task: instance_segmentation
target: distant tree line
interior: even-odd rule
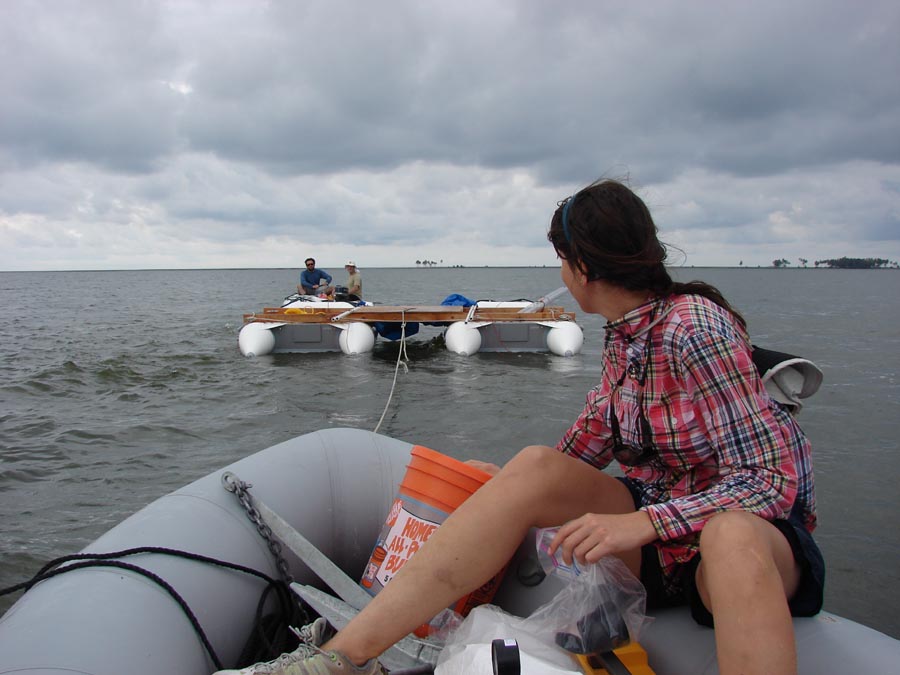
[[[887,259],[875,258],[856,258],[842,257],[837,259],[815,261],[815,266],[823,265],[834,268],[851,269],[868,269],[889,267],[898,268],[898,263]]]
[[[437,261],[430,260],[426,260],[416,260],[416,266],[435,266],[439,264]],[[443,261],[441,258],[440,262],[442,265]]]
[[[843,257],[836,259],[818,260],[814,262],[814,267],[826,266],[824,267],[843,269],[861,269],[892,268],[896,269],[899,267],[897,262],[879,258],[858,258]],[[772,264],[775,268],[788,267],[791,263],[786,259],[775,259]],[[804,258],[798,258],[799,263],[804,267],[807,267],[808,260]]]

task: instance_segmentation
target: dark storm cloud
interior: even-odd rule
[[[2,5],[5,60],[22,64],[3,68],[4,112],[0,138],[8,161],[77,160],[126,171],[146,170],[182,146],[291,173],[324,173],[351,168],[384,169],[419,159],[504,168],[529,165],[553,180],[581,179],[591,170],[625,159],[661,180],[687,165],[744,174],[763,174],[792,167],[855,159],[897,161],[900,156],[900,89],[894,86],[900,46],[888,27],[900,24],[900,11],[892,4],[808,3],[655,3],[611,10],[607,3],[522,3],[483,8],[477,18],[466,4],[396,3],[390,10],[368,3],[273,3],[198,27],[155,3],[79,3],[27,4],[16,1]],[[169,86],[180,71],[192,92],[183,96]]]
[[[24,167],[47,161],[83,161],[117,171],[146,171],[178,146],[177,109],[182,101],[158,76],[172,69],[179,53],[160,31],[158,15],[153,3],[114,2],[92,3],[26,3],[15,0],[0,4],[0,47],[4,66],[0,67],[0,89],[3,99],[0,109],[0,157],[6,167]]]

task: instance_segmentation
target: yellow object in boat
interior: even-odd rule
[[[632,643],[613,652],[632,675],[656,675],[649,665],[647,653],[638,643]],[[591,655],[577,655],[576,659],[586,675],[608,675],[609,671],[604,668],[596,658]]]

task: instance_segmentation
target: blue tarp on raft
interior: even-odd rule
[[[403,332],[402,322],[375,322],[373,325],[378,335],[386,339],[394,341],[401,339]],[[455,293],[446,297],[441,303],[442,306],[455,306],[470,307],[477,302]],[[405,337],[413,336],[419,332],[420,326],[419,322],[406,322]],[[446,325],[445,322],[432,323],[427,321],[425,325]]]
[[[401,339],[403,335],[403,324],[400,322],[376,322],[372,324],[378,335],[386,339],[394,341]],[[406,322],[405,336],[409,337],[418,333],[421,325],[417,322]]]
[[[458,306],[469,307],[476,304],[476,301],[471,300],[459,294],[451,294],[444,299],[441,303],[442,306]]]

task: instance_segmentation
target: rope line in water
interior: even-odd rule
[[[385,417],[390,405],[395,390],[399,368],[402,361],[405,372],[409,372],[405,362],[409,361],[406,349],[406,340],[405,331],[406,325],[405,314],[405,310],[401,310],[401,331],[400,346],[394,372],[392,385],[387,402],[380,418],[372,433],[377,433]]]

